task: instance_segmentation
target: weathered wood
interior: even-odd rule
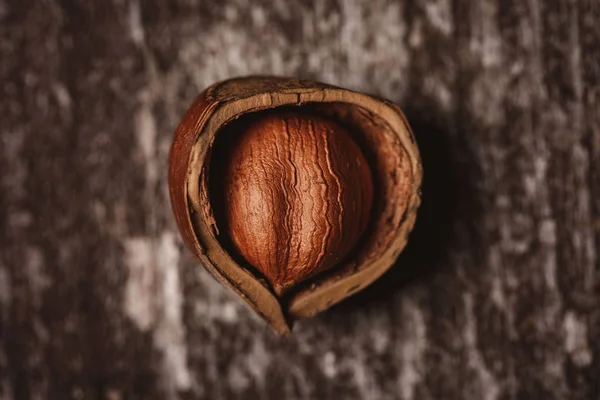
[[[332,398],[359,399],[508,398],[600,399],[600,1],[594,0],[451,0],[395,2],[391,0],[282,2],[129,0],[101,1],[53,0],[34,2],[0,0],[0,328],[0,399],[49,398],[208,398]],[[405,109],[421,146],[425,175],[422,209],[407,249],[396,266],[371,288],[320,316],[299,323],[292,337],[281,340],[199,266],[178,237],[169,205],[166,180],[168,148],[179,117],[203,88],[218,80],[244,74],[283,74],[315,79],[388,97]]]

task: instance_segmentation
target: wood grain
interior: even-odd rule
[[[600,392],[600,69],[600,3],[596,0],[472,0],[249,2],[138,0],[102,2],[72,0],[28,2],[0,0],[0,348],[0,398],[313,399],[442,399],[596,399]],[[408,247],[396,266],[370,289],[320,316],[300,323],[290,339],[278,340],[243,304],[201,269],[179,239],[167,197],[167,155],[175,126],[197,94],[215,81],[246,74],[279,74],[319,80],[391,98],[406,110],[421,150],[425,172],[422,207]]]

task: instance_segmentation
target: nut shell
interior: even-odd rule
[[[399,107],[388,101],[348,90],[316,82],[275,77],[244,77],[221,82],[210,87],[199,96],[184,116],[173,139],[169,162],[169,188],[175,218],[185,243],[201,261],[203,266],[239,295],[280,335],[288,334],[294,320],[312,316],[366,287],[391,267],[404,247],[415,221],[420,199],[422,172],[419,153],[410,128]],[[213,154],[215,143],[228,125],[241,117],[262,111],[294,106],[306,113],[322,115],[348,128],[350,134],[361,150],[370,167],[373,180],[373,200],[366,230],[348,256],[333,268],[311,277],[289,289],[282,298],[251,268],[246,267],[237,257],[224,228],[226,224],[219,212],[219,202],[210,186],[211,169],[215,170],[219,161]]]

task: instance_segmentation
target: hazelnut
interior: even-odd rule
[[[368,221],[373,191],[370,169],[359,147],[340,124],[318,115],[289,111],[264,113],[232,135],[225,157],[224,204],[227,234],[240,254],[266,277],[279,295],[311,276],[328,269],[340,262],[356,244]]]
[[[273,77],[246,77],[217,83],[202,93],[187,111],[175,133],[169,159],[169,188],[175,218],[185,243],[211,272],[245,300],[274,330],[283,335],[289,333],[294,320],[312,316],[366,287],[392,266],[405,246],[419,207],[422,172],[419,153],[410,128],[399,107],[385,100],[317,82]]]

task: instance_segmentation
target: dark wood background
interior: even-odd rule
[[[56,0],[35,1],[0,0],[0,399],[12,399],[492,399],[600,399],[600,1],[487,0],[347,1]],[[366,291],[314,319],[298,323],[291,338],[279,339],[234,296],[213,280],[182,245],[171,214],[166,180],[168,148],[178,119],[201,89],[218,80],[245,74],[276,74],[311,78],[388,97],[404,107],[421,147],[425,171],[424,203],[408,248],[396,267]]]

